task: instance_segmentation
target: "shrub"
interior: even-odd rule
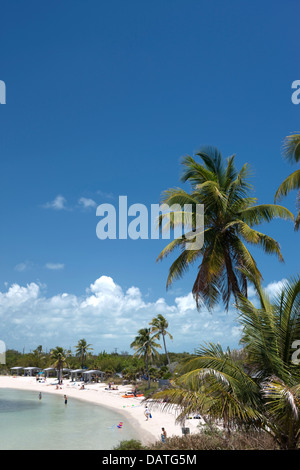
[[[144,448],[141,442],[137,440],[133,439],[129,440],[126,440],[122,441],[117,445],[119,446],[114,447],[113,450],[143,450]]]
[[[274,450],[276,447],[273,438],[263,433],[257,433],[235,432],[230,434],[226,433],[212,432],[211,433],[207,431],[180,437],[175,436],[167,439],[166,443],[157,442],[148,448],[151,450]]]

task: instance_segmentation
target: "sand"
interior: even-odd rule
[[[78,382],[74,384],[68,380],[64,380],[59,389],[56,389],[57,380],[54,378],[47,378],[45,382],[37,381],[35,377],[11,376],[0,376],[0,388],[11,388],[21,390],[28,390],[45,393],[51,393],[62,396],[66,394],[69,400],[73,398],[81,400],[87,401],[96,405],[100,405],[114,409],[130,420],[137,433],[136,439],[141,441],[145,446],[160,440],[161,428],[164,427],[168,437],[177,436],[182,436],[182,425],[176,423],[176,410],[163,411],[147,403],[153,417],[147,421],[144,414],[145,406],[143,397],[123,398],[122,395],[131,390],[133,386],[118,386],[118,390],[105,390],[109,387],[106,383],[86,384],[84,390],[79,390],[82,383]],[[189,428],[191,433],[195,433],[199,432],[199,419],[189,419],[185,422],[185,426]]]

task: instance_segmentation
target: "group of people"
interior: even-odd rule
[[[114,382],[109,382],[108,387],[109,390],[118,390],[118,386],[114,386]]]
[[[161,438],[161,440],[164,444],[166,441],[167,435],[166,431],[164,427],[162,427]],[[146,405],[144,413],[147,421],[152,417],[151,413],[148,407]],[[67,404],[67,395],[64,395],[64,403]],[[113,389],[112,386],[113,383],[109,383],[109,389]],[[42,397],[42,395],[40,392],[39,394],[39,398],[41,401]],[[84,385],[83,386],[82,384],[81,389],[84,389]],[[137,388],[135,388],[135,393],[137,392]]]

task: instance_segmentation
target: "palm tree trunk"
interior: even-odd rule
[[[148,358],[148,354],[146,357],[146,368],[148,380],[148,391],[150,388],[150,378],[149,369]]]
[[[163,335],[163,339],[164,347],[168,363],[168,365],[170,373],[171,373],[171,365],[169,357],[166,346],[165,337],[165,335]]]

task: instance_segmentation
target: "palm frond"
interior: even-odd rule
[[[287,220],[294,220],[294,216],[289,210],[284,207],[273,204],[263,204],[247,208],[241,211],[239,215],[242,220],[251,226],[254,225],[258,225],[264,222],[271,222],[275,218],[279,218]]]
[[[291,162],[291,163],[300,161],[300,134],[296,133],[298,134],[292,134],[288,136],[284,139],[283,148],[282,147],[283,152],[283,156],[287,161]]]
[[[293,190],[300,189],[300,170],[296,170],[296,171],[289,175],[281,184],[277,190],[275,194],[275,202],[281,199],[286,196],[287,196],[287,194]]]

